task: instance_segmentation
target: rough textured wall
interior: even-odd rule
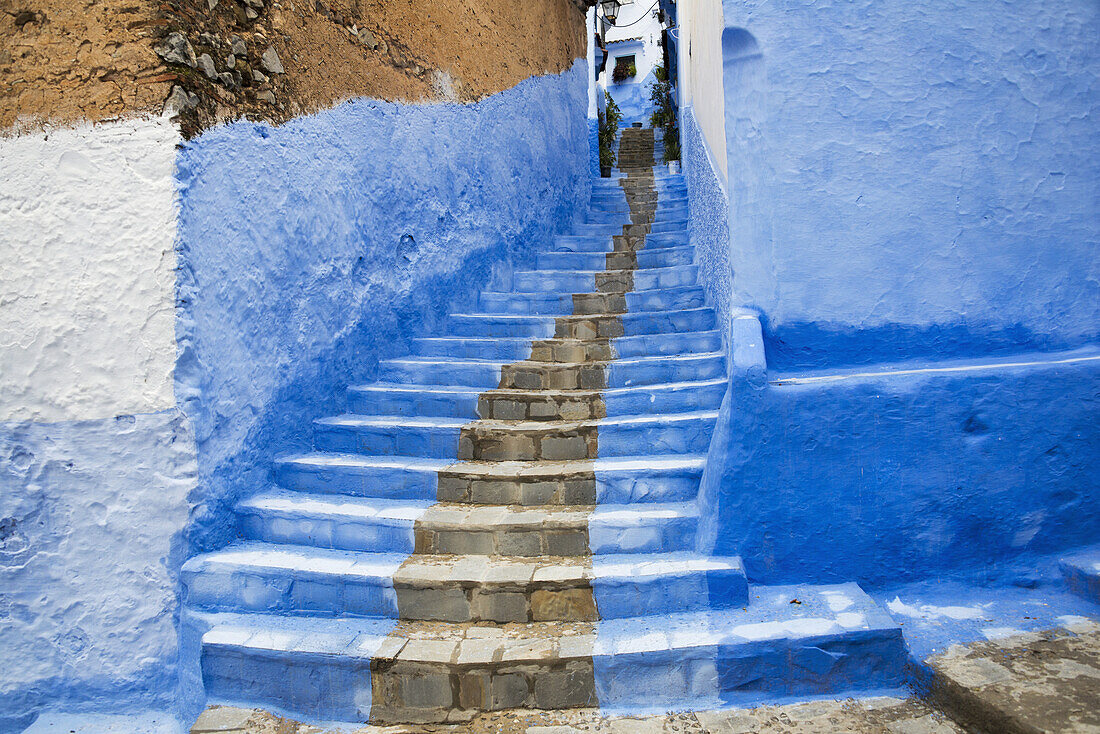
[[[923,2],[830,0],[809,4],[787,0],[726,1],[725,102],[735,290],[739,299],[762,310],[772,364],[833,364],[896,359],[921,354],[957,354],[1069,347],[1100,337],[1100,108],[1096,71],[1100,63],[1100,6],[1092,0],[1027,3],[979,0]],[[750,50],[757,44],[762,57],[729,66],[729,52]]]
[[[13,662],[0,673],[0,730],[28,718],[39,705],[63,702],[83,708],[170,702],[176,659],[176,571],[182,558],[182,532],[190,512],[187,497],[195,481],[194,445],[174,397],[176,256],[175,149],[180,133],[166,118],[150,118],[81,126],[0,139],[0,432],[0,646]]]
[[[763,584],[790,581],[850,581],[882,586],[916,579],[961,577],[997,583],[1015,583],[1031,557],[1095,541],[1100,509],[1100,350],[1095,348],[980,362],[900,366],[892,372],[845,373],[842,378],[816,376],[812,372],[766,384],[735,368],[730,400],[723,404],[706,470],[703,517],[715,516],[717,553],[743,553],[750,578]]]
[[[183,550],[181,533],[191,509],[186,500],[196,478],[193,448],[183,415],[174,411],[52,423],[0,422],[0,645],[8,662],[0,671],[0,731],[19,730],[42,704],[99,708],[171,706],[175,683],[177,644],[175,617],[177,602],[176,576]]]
[[[309,447],[312,419],[343,409],[341,387],[370,375],[379,358],[401,353],[407,341],[487,282],[492,267],[510,257],[522,260],[583,211],[588,199],[587,72],[582,59],[567,73],[529,79],[514,88],[471,105],[401,105],[361,100],[278,127],[239,123],[210,130],[186,144],[179,159],[181,210],[180,362],[177,368],[178,400],[195,422],[202,489],[190,536],[195,548],[217,546],[233,536],[232,503],[242,495],[266,486],[275,454]]]
[[[183,112],[183,129],[190,135],[215,123],[246,117],[280,122],[357,96],[414,101],[436,99],[473,100],[507,89],[529,76],[566,70],[584,50],[584,15],[573,0],[512,4],[478,0],[281,0],[170,0],[157,4],[115,0],[88,0],[79,7],[69,0],[39,0],[26,4],[0,0],[0,91],[0,128],[86,120],[100,120],[138,113],[160,113],[175,86],[186,91],[171,98],[172,109]]]
[[[730,257],[727,195],[723,187],[692,107],[682,108],[681,120],[682,158],[683,172],[688,191],[690,218],[688,224],[690,242],[695,248],[695,263],[699,269],[699,282],[706,294],[708,303],[717,311],[717,322],[723,333],[723,342],[729,347],[728,328],[731,316],[731,304],[733,271]]]
[[[0,420],[74,420],[163,410],[174,406],[172,374],[176,356],[174,327],[176,210],[174,177],[177,130],[165,119],[142,119],[0,139],[0,263],[0,393]]]

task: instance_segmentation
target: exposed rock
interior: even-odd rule
[[[229,89],[234,90],[238,89],[240,86],[240,80],[239,75],[235,72],[223,72],[218,75],[218,79],[223,85]]]
[[[252,8],[259,10],[264,8],[263,0],[243,0],[245,4]]]
[[[270,104],[276,104],[276,99],[273,93],[269,90],[264,90],[259,92],[256,96],[257,100],[269,103]]]
[[[221,44],[218,38],[212,34],[207,32],[200,32],[199,37],[201,43],[215,48]]]
[[[198,57],[197,63],[198,67],[208,78],[212,80],[216,79],[217,75],[216,67],[212,58],[209,54],[204,53]]]
[[[197,95],[188,92],[181,86],[175,84],[164,106],[164,114],[175,116],[194,108],[198,105],[199,99]]]
[[[15,14],[14,24],[22,30],[26,24],[36,22],[38,21],[38,17],[35,12],[28,10],[24,10]]]
[[[213,11],[218,6],[219,0],[207,0],[208,10]]]
[[[250,20],[254,20],[259,17],[259,13],[255,10],[250,7],[245,10],[245,15],[246,19]]]
[[[232,69],[236,68],[236,59],[235,55],[231,53],[231,54],[227,55],[226,60],[226,64],[227,68]]]
[[[254,69],[252,71],[252,78],[253,82],[260,84],[264,84],[268,81],[268,77],[258,70]]]
[[[243,39],[237,36],[233,36],[230,40],[231,50],[234,55],[242,57],[247,57],[247,47]]]
[[[284,73],[284,68],[278,55],[273,46],[264,51],[261,60],[263,68],[270,73],[275,74],[280,74]]]
[[[359,30],[357,35],[361,44],[372,50],[376,49],[378,46],[378,41],[372,32],[365,28]]]
[[[196,66],[196,57],[190,42],[180,32],[172,32],[163,41],[154,48],[157,54],[170,63],[184,64],[192,68]]]

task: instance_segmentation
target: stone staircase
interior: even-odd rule
[[[196,630],[205,690],[212,700],[264,705],[318,719],[387,722],[463,721],[481,711],[514,708],[690,709],[774,697],[887,687],[899,683],[906,654],[898,626],[856,586],[749,588],[739,557],[714,557],[697,551],[698,485],[726,383],[726,360],[713,311],[705,305],[686,235],[687,198],[681,177],[654,174],[652,130],[625,129],[619,152],[620,179],[594,182],[589,221],[538,255],[536,270],[516,272],[511,292],[483,292],[478,312],[451,314],[446,334],[416,339],[414,356],[386,361],[379,383],[348,388],[348,413],[315,421],[313,453],[278,460],[274,484],[239,505],[243,540],[222,550],[193,558],[184,565],[185,624]]]

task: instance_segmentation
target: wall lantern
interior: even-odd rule
[[[603,11],[604,15],[610,23],[614,24],[616,19],[620,4],[619,0],[600,0],[600,4]]]

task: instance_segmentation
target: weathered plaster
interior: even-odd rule
[[[193,448],[184,416],[175,411],[58,423],[0,422],[0,646],[9,662],[0,669],[0,730],[44,705],[107,709],[136,703],[170,706],[174,699],[177,646],[175,617],[177,608],[176,575],[183,553],[181,533],[190,512],[186,498],[196,482]]]
[[[176,353],[174,327],[175,145],[180,136],[166,119],[140,119],[63,129],[0,139],[0,352],[0,420],[86,420],[163,410],[174,406],[172,375]]]

